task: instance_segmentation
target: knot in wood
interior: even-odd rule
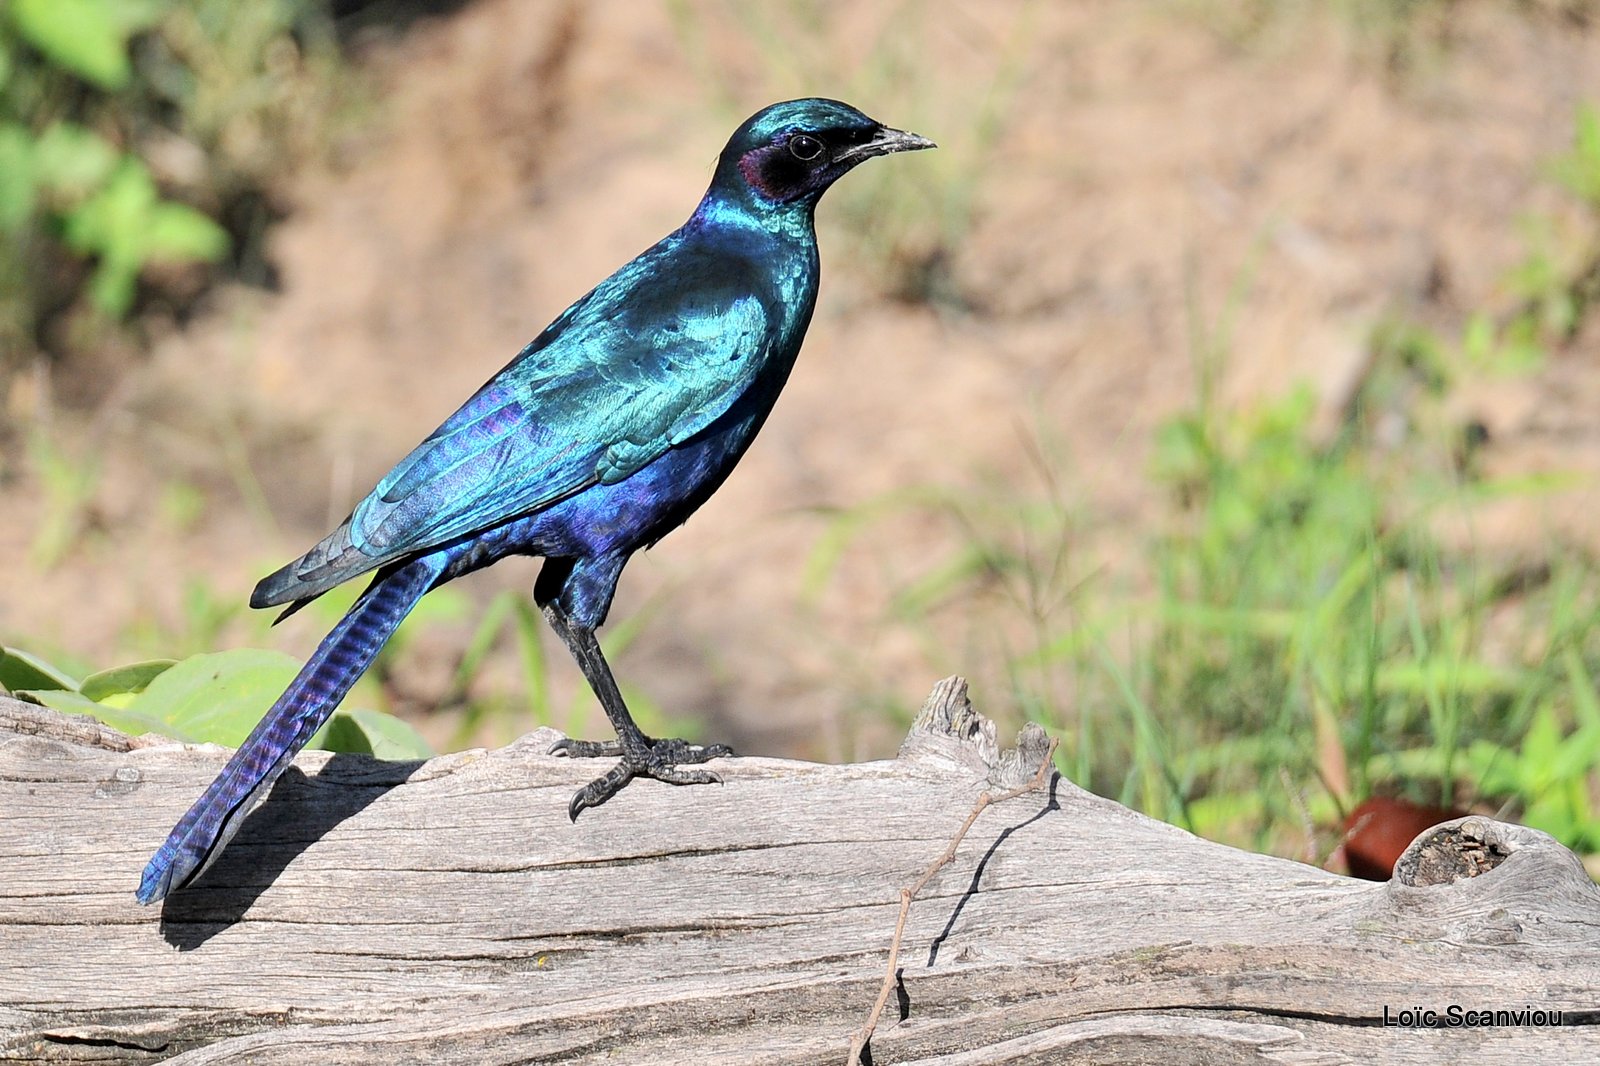
[[[1471,816],[1439,825],[1423,833],[1407,849],[1396,863],[1393,878],[1403,884],[1419,887],[1449,884],[1475,877],[1493,870],[1509,857],[1518,845],[1502,830],[1508,828],[1489,818]]]
[[[1422,940],[1445,939],[1481,947],[1526,943],[1552,943],[1574,934],[1589,937],[1600,923],[1600,894],[1576,856],[1542,831],[1481,816],[1469,816],[1436,825],[1419,835],[1397,861],[1393,876],[1379,897],[1373,898],[1369,918],[1389,933]]]

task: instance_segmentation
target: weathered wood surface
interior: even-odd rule
[[[223,750],[148,743],[0,698],[0,1061],[339,1063],[841,1063],[880,983],[900,892],[941,852],[983,788],[1026,780],[1041,747],[997,757],[989,725],[967,714],[962,685],[941,684],[928,721],[897,760],[839,767],[750,758],[719,763],[726,786],[677,789],[644,781],[570,825],[566,800],[600,765],[543,755],[556,735],[544,729],[505,749],[443,756],[418,765],[309,754],[288,774],[203,881],[158,908],[139,908],[132,892],[147,855],[224,760]],[[1540,833],[1479,818],[1459,822],[1389,885],[1369,884],[1203,841],[1083,792],[1057,776],[1049,788],[991,808],[910,910],[901,988],[870,1047],[872,1063],[1279,1063],[1600,1062],[1600,896],[1573,856]],[[1563,1010],[1562,1028],[1398,1029],[1381,1025],[1384,1010],[1449,1008]]]

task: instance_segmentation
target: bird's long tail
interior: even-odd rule
[[[192,881],[220,853],[254,807],[373,661],[374,657],[419,599],[433,586],[449,560],[444,553],[433,553],[379,575],[325,639],[297,676],[231,758],[213,782],[177,824],[145,867],[136,898],[147,905]]]

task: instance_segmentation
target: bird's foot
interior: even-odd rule
[[[723,780],[715,772],[703,769],[682,769],[679,764],[698,764],[717,758],[734,755],[732,749],[724,744],[698,745],[676,738],[655,740],[645,739],[642,745],[625,745],[621,741],[598,742],[563,739],[551,747],[550,752],[576,758],[621,756],[621,761],[604,775],[577,791],[569,804],[569,816],[574,821],[583,810],[605,803],[636,777],[647,777],[673,785],[720,784]]]

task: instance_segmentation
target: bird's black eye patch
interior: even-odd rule
[[[788,145],[790,152],[795,158],[804,162],[815,161],[823,153],[823,143],[817,138],[801,132],[792,136],[788,141]]]

